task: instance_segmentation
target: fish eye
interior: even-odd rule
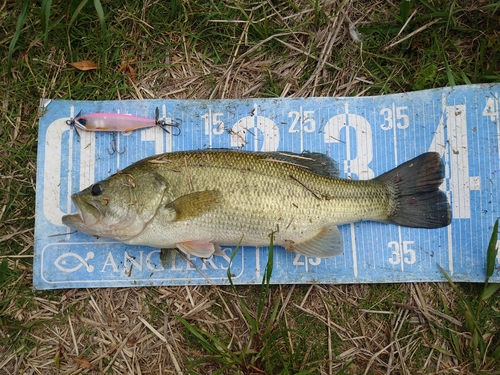
[[[87,121],[86,120],[84,117],[78,117],[80,118],[75,118],[74,121],[77,122],[83,126],[85,126]]]
[[[97,195],[103,194],[102,193],[104,189],[101,184],[94,184],[91,188],[91,192],[93,196],[99,196]]]

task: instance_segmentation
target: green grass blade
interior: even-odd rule
[[[437,263],[438,268],[439,268],[448,282],[451,287],[457,295],[457,297],[464,306],[465,310],[470,312],[472,311],[471,307],[468,301],[465,299],[460,291],[440,264]]]
[[[465,84],[470,84],[468,85],[472,84],[472,83],[463,70],[462,72],[461,70],[461,76]]]
[[[94,0],[94,4],[96,11],[98,15],[102,30],[104,36],[108,35],[107,34],[106,24],[105,19],[104,11],[100,0]]]
[[[258,326],[256,319],[253,318],[249,311],[249,310],[240,297],[232,280],[231,267],[232,262],[238,251],[240,246],[239,244],[234,250],[230,258],[228,267],[227,272],[228,279],[233,290],[237,297],[238,302],[245,317],[248,323],[252,328],[253,332],[257,332]],[[240,242],[241,244],[241,239]]]
[[[344,375],[348,369],[354,362],[354,360],[351,360],[342,367],[336,374],[337,375]]]
[[[257,321],[260,321],[261,316],[263,312],[266,300],[269,293],[270,284],[270,280],[272,275],[273,268],[274,248],[273,242],[274,238],[274,233],[272,233],[270,239],[270,243],[268,257],[264,274],[261,285],[261,290],[259,298],[258,306],[257,311]]]
[[[453,22],[453,15],[456,3],[456,1],[453,1],[449,8],[449,12],[446,25],[445,33],[445,37],[447,37],[451,26],[450,26]]]
[[[78,16],[85,5],[87,4],[88,0],[82,0],[75,10],[67,26],[68,31],[70,29]]]
[[[41,17],[43,33],[44,46],[46,46],[47,45],[48,37],[49,21],[50,17],[50,13],[52,5],[52,0],[43,0],[41,6]]]
[[[449,337],[454,354],[459,360],[462,360],[462,354],[460,348],[460,342],[458,336],[458,335],[455,331],[451,330],[450,329],[449,336]]]
[[[435,13],[438,12],[438,9],[433,6],[432,4],[425,0],[420,0],[422,4],[430,10]]]
[[[498,360],[500,359],[500,345],[498,345],[494,351],[493,351],[491,356],[495,359]]]
[[[186,320],[179,316],[177,318],[199,341],[205,350],[206,350],[212,354],[223,357],[225,356],[225,353],[218,348],[224,346],[212,335],[202,330],[197,329]]]
[[[455,357],[453,353],[452,353],[448,350],[440,346],[436,345],[432,345],[432,348],[445,355],[451,357]]]
[[[0,262],[0,286],[3,286],[3,284],[7,279],[8,281],[8,275],[10,274],[10,270],[8,267],[8,263],[7,258],[3,258]]]
[[[484,290],[483,294],[481,295],[481,299],[484,300],[485,300],[491,297],[500,287],[500,283],[495,283],[493,284],[489,284]]]
[[[270,238],[270,242],[268,258],[265,271],[265,284],[267,285],[267,289],[269,289],[269,285],[272,275],[274,259],[274,242],[273,244],[274,237],[274,233],[272,233]]]
[[[23,8],[18,18],[15,31],[8,50],[8,61],[7,66],[8,76],[10,77],[11,68],[12,66],[12,56],[21,33],[21,31],[26,21],[29,6],[31,2],[29,0],[25,0]]]
[[[446,69],[447,76],[449,85],[451,86],[455,86],[456,84],[454,77],[444,51],[443,52],[443,57]]]
[[[408,0],[402,0],[400,4],[400,11],[401,23],[405,24],[409,16],[410,6],[410,1]]]
[[[497,254],[498,229],[499,223],[498,219],[497,219],[494,226],[493,233],[492,233],[488,247],[487,254],[486,277],[489,279],[492,275],[495,269],[495,261]]]

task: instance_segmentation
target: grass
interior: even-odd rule
[[[473,361],[476,371],[497,369],[496,365],[500,359],[500,331],[496,328],[491,326],[491,321],[489,321],[492,317],[496,320],[500,315],[498,311],[491,315],[483,313],[484,309],[490,309],[497,304],[497,298],[496,293],[500,287],[500,283],[490,283],[490,279],[495,270],[495,259],[497,255],[498,223],[497,219],[494,227],[487,251],[486,270],[486,277],[484,285],[479,295],[473,300],[464,297],[457,287],[443,269],[440,267],[447,280],[457,294],[460,305],[464,315],[465,322],[465,326],[468,336],[466,339],[466,347],[463,349]],[[456,356],[463,357],[459,350],[458,337],[453,337],[454,347]],[[492,304],[489,302],[493,300]]]
[[[20,0],[0,4],[1,35],[0,171],[0,375],[33,371],[41,374],[91,372],[87,365],[102,373],[157,373],[159,369],[179,372],[176,366],[192,373],[225,373],[414,374],[423,373],[499,374],[500,314],[497,286],[486,281],[485,286],[449,284],[270,286],[265,279],[261,287],[209,287],[141,288],[32,292],[32,268],[38,101],[43,97],[66,99],[193,98],[222,98],[335,95],[339,96],[376,95],[463,84],[500,81],[500,1],[419,0],[386,2],[301,0],[225,2],[205,0],[144,1],[57,0],[36,2]],[[80,72],[67,64],[83,60],[95,61],[99,69]],[[134,58],[137,81],[117,67]],[[359,32],[360,42],[355,42],[349,32],[349,23]],[[496,272],[488,259],[488,274]]]

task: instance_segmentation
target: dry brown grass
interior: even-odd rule
[[[69,290],[47,297],[38,292],[29,303],[19,309],[13,300],[5,313],[11,313],[21,326],[29,326],[30,322],[36,322],[36,327],[16,333],[25,336],[24,341],[35,343],[29,350],[22,347],[1,349],[0,371],[7,374],[28,373],[51,374],[105,373],[128,374],[184,374],[191,361],[203,356],[203,349],[185,337],[186,331],[175,317],[180,316],[208,332],[214,333],[223,331],[231,333],[232,348],[243,348],[246,344],[249,329],[239,306],[227,287],[196,286],[188,287]],[[311,324],[323,330],[327,356],[317,363],[318,374],[335,374],[348,362],[352,362],[348,374],[407,374],[470,373],[452,356],[443,354],[443,350],[451,350],[444,339],[426,340],[437,327],[461,326],[460,321],[438,311],[432,295],[443,290],[450,297],[450,290],[446,285],[428,284],[407,284],[399,287],[400,292],[408,296],[400,303],[391,303],[393,296],[387,295],[387,303],[376,301],[377,305],[389,306],[385,311],[365,304],[374,296],[369,285],[311,286],[281,286],[272,288],[268,303],[281,300],[280,311],[275,324],[282,322],[291,330],[288,335],[289,345],[295,347],[294,339],[303,328],[304,317]],[[254,287],[238,287],[238,291],[246,301]],[[249,365],[241,374],[259,374],[264,372]],[[202,373],[211,373],[218,367],[214,364],[204,365]],[[426,358],[415,358],[423,347],[428,349]],[[307,369],[309,355],[315,353],[306,353],[302,359]]]

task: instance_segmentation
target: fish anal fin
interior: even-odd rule
[[[343,252],[343,239],[337,226],[332,225],[330,226],[325,226],[313,237],[305,241],[297,243],[292,241],[286,241],[286,250],[296,252],[296,253],[310,257],[325,258],[337,256]]]
[[[207,258],[214,254],[216,248],[214,244],[207,240],[195,240],[182,242],[176,244],[177,248],[183,252],[188,255],[193,255],[202,258]]]
[[[221,193],[217,190],[209,190],[205,191],[200,191],[184,195],[169,203],[164,207],[174,209],[176,213],[175,221],[181,221],[195,218],[206,212],[211,210],[218,206],[221,202]]]

